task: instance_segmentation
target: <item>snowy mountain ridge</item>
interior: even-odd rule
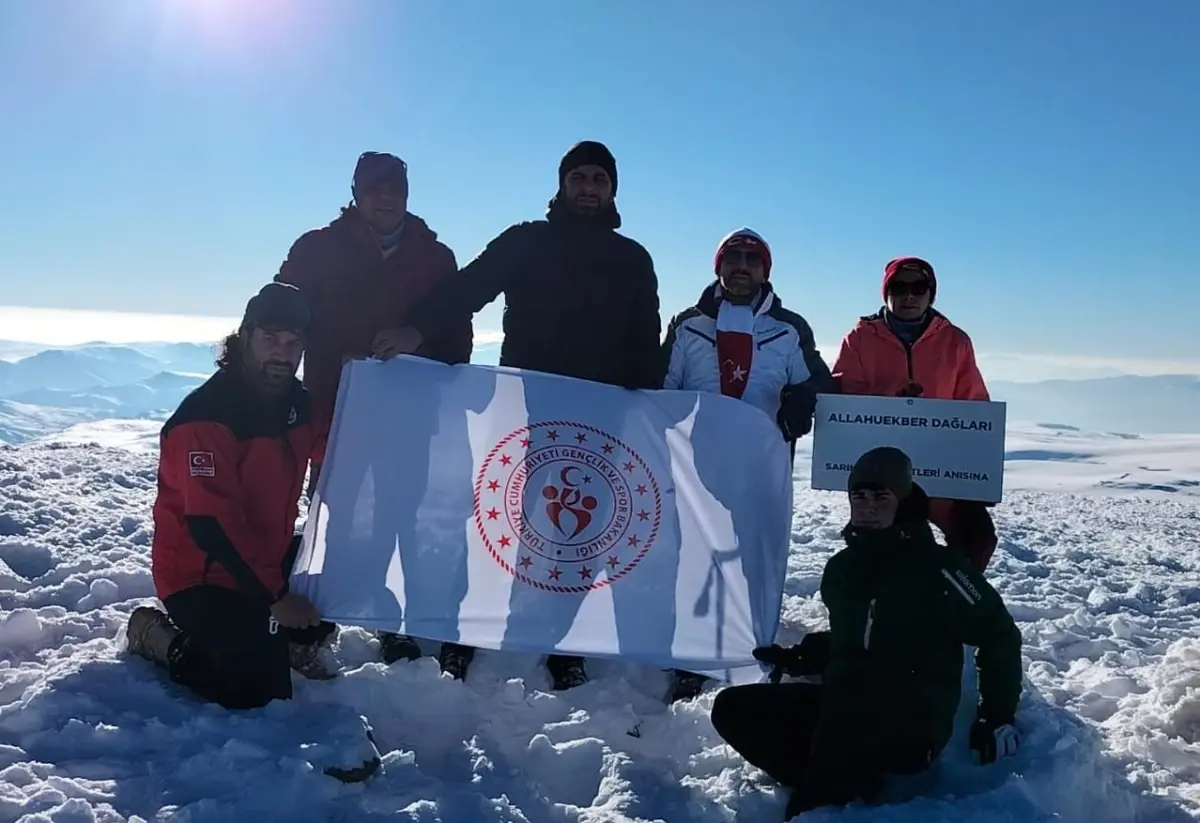
[[[108,420],[165,419],[184,397],[212,373],[217,345],[208,343],[143,343],[123,345],[95,343],[66,347],[41,347],[0,341],[0,356],[14,356],[11,360],[0,359],[0,443],[16,444],[52,435],[78,423]],[[1042,420],[1061,421],[1087,430],[1148,433],[1200,433],[1200,375],[1123,376],[1076,380],[1056,380],[1021,383],[998,381],[989,384],[994,399],[1009,403],[1008,418],[1015,421]],[[472,357],[478,363],[497,363],[497,342],[486,334]]]

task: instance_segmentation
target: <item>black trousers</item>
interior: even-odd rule
[[[806,683],[770,683],[728,687],[717,694],[711,714],[712,723],[722,738],[749,762],[794,791],[789,815],[826,805],[844,805],[859,799],[870,801],[877,796],[886,774],[912,774],[926,769],[944,744],[931,743],[928,726],[922,714],[882,688],[832,694],[823,685]]]
[[[190,688],[201,697],[230,709],[259,708],[276,699],[291,699],[292,690],[288,642],[308,643],[317,641],[337,628],[329,623],[305,630],[289,630],[274,623],[267,607],[235,590],[213,585],[201,585],[178,592],[163,601],[169,616],[180,632],[170,649],[168,667],[172,681]]]

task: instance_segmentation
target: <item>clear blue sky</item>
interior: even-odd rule
[[[1197,356],[1200,261],[1200,3],[1195,0],[1005,0],[708,1],[704,0],[421,0],[119,0],[5,0],[0,15],[0,305],[233,315],[277,267],[295,236],[334,217],[346,201],[353,160],[365,149],[395,151],[411,164],[411,209],[426,218],[464,263],[508,223],[542,216],[563,150],[580,137],[605,140],[618,158],[624,231],[649,247],[660,274],[664,319],[692,302],[710,277],[713,248],[723,232],[747,224],[774,245],[776,287],[813,325],[820,341],[837,341],[859,315],[877,308],[881,265],[896,253],[927,255],[940,272],[940,307],[971,333],[981,351],[1179,358]],[[480,327],[499,327],[497,305],[479,317]]]

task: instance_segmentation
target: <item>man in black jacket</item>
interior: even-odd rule
[[[413,322],[401,335],[399,350],[403,353],[415,352],[423,340],[465,315],[474,315],[503,293],[506,300],[500,365],[637,389],[658,389],[662,386],[661,321],[657,279],[651,256],[641,244],[616,232],[622,223],[614,201],[619,183],[615,159],[604,144],[584,140],[570,149],[559,164],[557,193],[549,203],[546,219],[519,223],[508,228],[412,313]],[[582,658],[555,655],[546,660],[556,688],[564,690],[587,680]]]
[[[426,338],[464,314],[476,314],[503,293],[506,300],[500,365],[634,388],[660,389],[663,369],[660,350],[661,328],[657,279],[650,254],[641,244],[616,232],[622,221],[614,203],[619,181],[614,157],[602,143],[584,140],[570,149],[559,164],[559,190],[549,203],[546,219],[514,224],[489,243],[483,251],[412,313],[414,321],[404,336],[405,350],[412,351]]]

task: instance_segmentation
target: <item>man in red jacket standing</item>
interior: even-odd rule
[[[226,339],[215,374],[187,397],[161,430],[151,563],[156,593],[168,613],[147,606],[134,610],[128,624],[129,651],[168,668],[171,679],[230,709],[254,708],[292,696],[289,641],[306,646],[333,630],[304,596],[288,592],[286,584],[297,545],[294,529],[308,462],[322,458],[323,435],[313,421],[308,396],[296,378],[309,322],[307,303],[294,286],[271,283],[250,301],[239,331]]]
[[[298,286],[308,299],[312,315],[312,328],[305,359],[304,384],[311,394],[315,418],[328,431],[333,415],[341,371],[346,360],[373,357],[387,360],[401,353],[399,331],[413,322],[414,309],[446,278],[458,274],[455,256],[421,218],[408,211],[409,190],[406,163],[392,154],[367,152],[358,157],[352,184],[353,202],[328,226],[307,232],[294,243],[275,280]],[[413,354],[451,364],[469,362],[474,334],[471,316],[463,312],[444,321]],[[419,658],[421,651],[412,638],[380,631],[381,656],[386,663]],[[440,660],[443,670],[460,677],[470,652],[450,642],[443,645]],[[310,494],[320,467],[314,464]],[[412,466],[404,469],[419,473],[422,467]]]

